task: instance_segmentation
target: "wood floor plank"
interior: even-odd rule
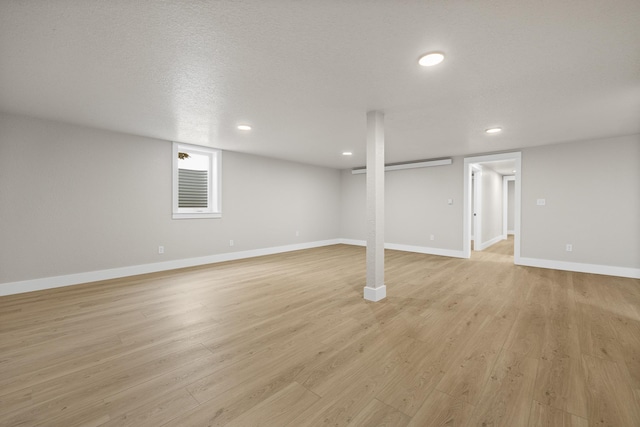
[[[596,303],[591,304],[577,303],[577,309],[579,318],[578,327],[578,333],[581,351],[582,353],[601,358],[618,361],[624,361],[624,352],[618,332],[613,326],[611,316]]]
[[[469,426],[600,426],[637,427],[640,423],[640,280],[517,266],[513,265],[513,237],[463,259],[386,250],[387,299],[374,303],[362,299],[366,261],[363,247],[337,245],[4,297],[0,297],[0,427],[107,426],[310,425]]]
[[[414,427],[462,427],[466,426],[474,410],[474,406],[468,403],[462,398],[456,398],[435,389],[425,401],[407,426]]]
[[[348,387],[338,391],[332,395],[322,397],[305,411],[288,424],[288,426],[295,427],[327,425],[336,426],[345,426],[348,424],[366,408],[370,401],[374,399],[379,386],[377,382],[371,379],[366,375],[361,375],[360,380],[356,382],[352,381]]]
[[[89,406],[119,390],[125,389],[141,382],[145,382],[167,371],[173,370],[182,364],[212,354],[200,344],[196,344],[171,352],[166,351],[158,355],[151,353],[137,355],[136,361],[129,365],[127,361],[117,360],[66,376],[44,383],[34,390],[32,397],[32,406],[15,410],[7,414],[7,424],[12,425],[35,425],[44,421],[51,422],[76,411],[84,406]]]
[[[417,344],[407,356],[404,368],[396,374],[396,378],[385,385],[377,396],[382,401],[409,415],[413,416],[436,386],[442,379],[453,362],[455,357],[486,321],[484,317],[479,318],[475,314],[474,305],[458,322],[439,329],[439,335],[431,334],[428,342],[417,340]]]
[[[548,326],[548,320],[544,304],[540,301],[534,302],[528,301],[527,306],[520,310],[510,334],[505,344],[505,349],[533,358],[540,358],[542,355],[546,333]],[[536,294],[535,298],[540,297]]]
[[[290,422],[301,412],[305,410],[320,398],[320,397],[306,389],[296,382],[292,382],[283,389],[264,400],[227,424],[228,427],[235,426],[239,427],[248,426],[253,426],[257,427],[264,426],[284,426]]]
[[[380,427],[402,427],[407,426],[410,421],[410,417],[392,407],[385,404],[376,399],[372,399],[364,409],[350,421],[350,424],[355,426]]]
[[[90,424],[96,420],[107,420],[116,419],[123,415],[134,411],[153,400],[160,398],[165,394],[171,394],[202,378],[228,366],[223,363],[219,363],[215,354],[195,360],[190,363],[184,363],[175,370],[164,373],[145,382],[141,382],[129,388],[118,391],[91,405],[84,406],[73,412],[69,411],[64,418],[64,423],[71,425],[81,425]],[[44,421],[43,427],[47,425],[48,421]]]
[[[113,417],[107,422],[101,425],[103,427],[155,427],[167,421],[166,420],[179,417],[190,409],[195,407],[199,404],[189,393],[186,389],[178,389],[178,390],[161,395],[143,405],[121,415],[117,417]]]
[[[327,392],[331,392],[332,380],[343,376],[353,367],[358,370],[362,364],[361,357],[365,352],[369,352],[373,346],[377,344],[381,333],[367,327],[367,332],[359,339],[329,357],[320,359],[320,363],[314,366],[309,370],[305,369],[298,377],[298,381],[305,387],[322,396]],[[383,342],[381,346],[386,346]]]
[[[201,401],[200,405],[190,410],[183,416],[170,421],[163,425],[176,427],[191,426],[224,426],[256,407],[266,400],[272,399],[293,382],[300,369],[300,364],[292,367],[288,367],[268,376],[254,376],[234,385],[206,401]],[[283,419],[297,416],[298,413],[283,415]],[[303,405],[296,410],[301,410]]]
[[[629,383],[628,373],[616,362],[610,360],[597,358],[589,355],[583,355],[582,359],[586,380],[588,419],[592,425],[613,427],[618,426],[632,427],[640,425],[640,412],[632,389]]]
[[[529,419],[538,360],[504,349],[496,363],[495,367],[481,398],[473,414],[469,425],[504,426],[527,426]]]
[[[542,404],[550,406],[556,409],[576,415],[585,418],[588,416],[587,404],[587,395],[586,382],[581,359],[577,359],[567,356],[557,357],[552,359],[542,358],[539,363],[534,394],[534,399]]]
[[[534,400],[531,412],[531,417],[529,423],[529,427],[588,427],[589,423],[586,419],[543,404]]]
[[[454,397],[459,397],[473,405],[477,405],[492,370],[512,325],[505,319],[492,317],[486,321],[475,335],[459,352],[436,387],[437,389]]]
[[[333,395],[336,390],[342,390],[351,386],[354,382],[358,382],[361,377],[365,377],[376,383],[376,389],[380,389],[398,376],[405,366],[408,353],[412,351],[416,341],[398,335],[375,332],[380,337],[375,344],[367,348],[362,348],[362,354],[359,347],[357,355],[353,359],[353,363],[345,364],[328,375],[322,377],[320,381],[314,382],[312,391],[323,397]]]
[[[628,370],[633,387],[640,389],[640,315],[636,318],[631,318],[623,316],[615,315],[611,317],[611,327],[615,330],[618,337],[624,361]]]

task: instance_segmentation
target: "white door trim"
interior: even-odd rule
[[[482,238],[482,184],[481,186],[482,178],[482,167],[479,165],[470,165],[472,175],[473,195],[471,216],[471,220],[473,224],[473,229],[474,233],[473,238],[474,244],[473,246],[475,251],[481,250]]]
[[[471,221],[471,170],[472,164],[486,162],[505,160],[514,160],[516,164],[515,183],[514,220],[514,264],[520,264],[520,231],[521,223],[520,219],[521,205],[521,152],[511,152],[498,154],[470,157],[465,158],[463,171],[464,175],[463,183],[464,187],[463,204],[463,257],[470,258],[471,254],[470,245],[471,235],[470,237]]]
[[[507,240],[508,234],[508,183],[511,181],[515,181],[515,176],[503,176],[503,229],[502,238]]]

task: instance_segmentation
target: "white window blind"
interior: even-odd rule
[[[179,168],[178,171],[179,174],[178,179],[178,204],[179,208],[208,208],[208,171],[199,170],[183,169]]]
[[[220,198],[221,160],[221,151],[211,148],[178,143],[173,143],[173,219],[200,218],[221,218]]]

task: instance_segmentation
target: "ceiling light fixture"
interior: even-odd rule
[[[344,156],[350,156],[354,153],[347,151],[346,151],[341,154]]]
[[[490,128],[485,130],[486,133],[489,134],[493,134],[498,133],[502,131],[502,128],[498,127],[494,127],[496,128]]]
[[[249,125],[245,124],[240,124],[236,126],[238,130],[247,131],[251,130],[253,128]]]
[[[444,54],[440,52],[430,52],[420,57],[418,61],[419,65],[426,67],[434,66],[441,63],[444,59]]]

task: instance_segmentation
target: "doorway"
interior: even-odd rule
[[[514,212],[515,204],[515,175],[503,175],[503,218],[502,216],[503,224],[503,239],[507,239],[509,235],[514,235],[514,220],[515,216]]]
[[[471,251],[481,251],[501,241],[509,238],[509,231],[513,231],[513,259],[515,264],[519,264],[520,258],[520,202],[521,152],[471,157],[464,159],[463,257],[471,258]],[[508,186],[510,181],[513,186],[513,210],[512,229],[508,231]]]

